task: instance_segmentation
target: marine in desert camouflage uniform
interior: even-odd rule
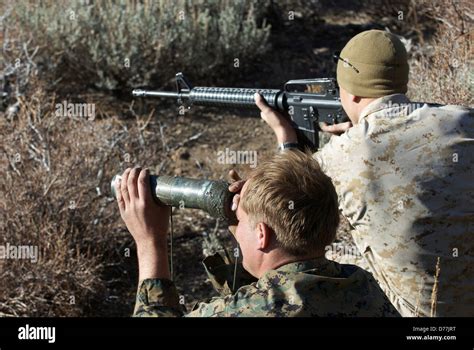
[[[237,217],[239,221],[234,234],[242,252],[242,263],[239,267],[237,281],[233,280],[234,273],[232,260],[224,251],[205,259],[204,264],[209,277],[221,296],[199,303],[186,316],[212,317],[217,316],[393,316],[400,316],[369,272],[356,266],[339,264],[324,257],[324,248],[333,241],[339,221],[339,216],[336,192],[330,180],[308,154],[298,151],[288,151],[261,165],[255,170],[235,199]],[[136,169],[126,170],[122,177],[121,185],[115,184],[121,215],[137,244],[140,278],[134,316],[185,316],[176,288],[169,275],[166,235],[168,229],[169,211],[153,202],[150,191],[147,170]]]
[[[352,226],[352,236],[367,265],[393,304],[403,316],[474,316],[474,115],[472,109],[455,106],[434,106],[413,103],[403,94],[407,91],[408,71],[406,51],[398,38],[386,32],[374,30],[360,33],[349,42],[339,56],[337,76],[341,91],[342,104],[354,126],[349,124],[322,128],[330,132],[345,131],[342,135],[333,137],[314,157],[321,165],[324,172],[332,178],[337,191],[341,210]],[[281,131],[274,125],[283,118],[259,100],[262,116],[275,131],[280,142],[295,142],[296,137],[286,125]]]

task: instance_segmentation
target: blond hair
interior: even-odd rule
[[[316,160],[308,153],[297,151],[286,151],[275,156],[270,160],[260,165],[251,173],[245,193],[240,202],[241,207],[249,216],[252,223],[264,222],[274,231],[278,245],[287,252],[294,255],[305,255],[321,251],[334,240],[339,222],[339,216],[337,194],[330,178],[324,174]]]

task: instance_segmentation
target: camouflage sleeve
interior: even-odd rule
[[[185,317],[238,317],[265,316],[266,314],[262,312],[261,308],[267,304],[261,302],[262,298],[257,297],[258,291],[254,283],[250,285],[241,287],[236,293],[221,297],[215,297],[203,302],[197,303],[191,312],[185,315]]]
[[[232,316],[230,312],[231,308],[229,306],[230,302],[229,299],[231,296],[225,297],[218,297],[208,300],[208,302],[203,302],[196,304],[193,310],[184,317],[225,317]]]
[[[137,292],[135,308],[133,315],[135,317],[178,317],[183,316],[184,312],[183,308],[179,303],[178,293],[174,284],[171,280],[165,279],[145,279],[140,284]]]

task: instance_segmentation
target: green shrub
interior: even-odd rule
[[[34,4],[26,1],[19,1],[4,10],[8,14],[3,20],[4,40],[10,40],[6,61],[14,66],[15,60],[20,57],[22,63],[29,64],[48,77],[50,89],[58,88],[55,83],[74,88],[75,93],[83,91],[85,87],[95,87],[103,89],[125,89],[139,85],[160,85],[169,81],[179,69],[192,72],[194,79],[207,80],[232,76],[241,72],[234,67],[234,58],[249,62],[266,51],[270,28],[264,21],[259,21],[267,2],[218,0],[213,1],[201,0],[176,0],[142,1],[119,0],[115,1],[77,1],[65,2],[47,1]],[[27,56],[36,50],[39,50],[30,61]]]

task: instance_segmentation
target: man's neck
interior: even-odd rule
[[[262,262],[256,276],[254,277],[260,278],[268,271],[277,269],[285,265],[296,262],[310,260],[325,256],[323,251],[323,253],[314,253],[309,255],[303,256],[296,256],[288,254],[279,250],[277,251],[272,251]]]
[[[358,123],[361,117],[361,114],[365,108],[369,105],[374,101],[378,99],[378,97],[376,98],[361,98],[358,104],[357,111],[357,121],[353,121],[356,123]]]

